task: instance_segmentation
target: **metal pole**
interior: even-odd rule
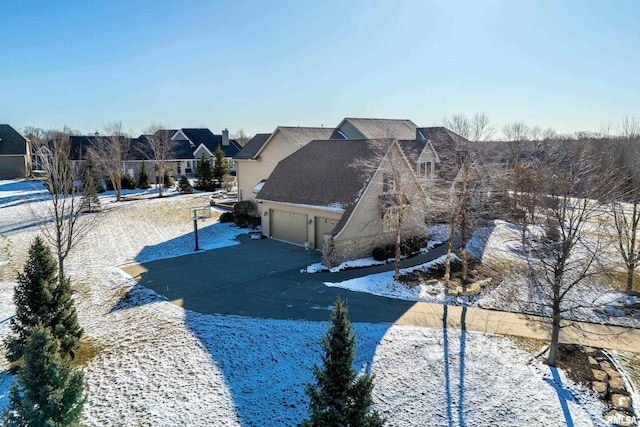
[[[195,244],[195,251],[197,251],[199,250],[198,239],[198,234],[197,219],[194,219],[194,226]]]

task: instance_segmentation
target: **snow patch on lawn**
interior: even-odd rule
[[[332,287],[337,287],[357,292],[363,292],[381,296],[403,300],[437,303],[445,303],[451,305],[469,305],[472,299],[465,297],[452,297],[444,294],[444,287],[441,283],[427,284],[418,284],[414,286],[394,281],[394,271],[389,271],[337,282],[324,282],[325,285]],[[417,266],[401,269],[399,274],[403,275],[418,271],[426,271],[439,265],[443,265],[445,261],[445,255],[431,261]],[[452,254],[452,261],[460,259],[454,254]]]

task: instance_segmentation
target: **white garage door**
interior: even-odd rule
[[[339,221],[327,218],[317,217],[315,219],[315,249],[322,250],[324,241],[324,234],[332,232]]]
[[[301,245],[303,245],[308,240],[307,235],[307,215],[298,213],[271,209],[270,212],[270,233],[272,238]]]

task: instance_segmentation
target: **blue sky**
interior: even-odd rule
[[[445,114],[485,112],[497,129],[516,120],[565,133],[581,130],[597,131],[609,121],[614,129],[624,116],[640,116],[640,4],[637,0],[595,1],[582,0],[390,1],[146,1],[22,1],[0,0],[0,121],[21,129],[29,125],[46,128],[70,126],[83,132],[101,130],[107,122],[121,121],[124,128],[136,135],[153,122],[170,127],[208,127],[215,133],[226,127],[233,133],[242,127],[247,133],[270,132],[278,125],[336,126],[343,117],[409,118],[423,127],[441,123]]]

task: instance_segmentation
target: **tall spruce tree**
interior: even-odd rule
[[[48,328],[39,322],[33,329],[25,343],[24,360],[17,373],[17,381],[13,384],[9,393],[9,406],[3,410],[3,426],[45,426],[49,427],[60,426],[78,426],[81,413],[85,398],[83,392],[83,376],[81,372],[76,372],[71,368],[69,355],[61,351],[59,343]]]
[[[307,427],[378,427],[384,425],[384,421],[376,411],[371,412],[373,381],[374,376],[370,374],[358,376],[356,371],[352,366],[355,353],[355,334],[352,330],[352,325],[348,318],[347,309],[339,296],[331,313],[331,324],[326,336],[321,340],[324,351],[321,366],[314,366],[315,383],[308,384],[306,391],[310,398],[309,417],[303,421],[302,426]]]
[[[83,332],[77,320],[77,316],[71,295],[70,281],[64,277],[59,280],[56,274],[56,262],[49,249],[40,237],[36,237],[29,250],[29,256],[23,271],[18,273],[14,297],[16,308],[16,314],[11,321],[11,329],[13,333],[6,338],[7,356],[8,362],[20,362],[24,355],[27,340],[33,328],[40,322],[51,330],[52,335],[58,340],[62,352],[73,356],[73,351]]]
[[[213,169],[211,165],[210,160],[203,155],[197,160],[196,169],[194,173],[196,180],[194,187],[199,190],[206,191],[213,191],[215,188]]]
[[[225,176],[229,173],[229,169],[227,161],[225,158],[225,153],[219,145],[214,154],[215,158],[215,163],[213,169],[213,177],[215,188],[220,188],[222,185]]]
[[[88,213],[97,212],[101,210],[101,204],[97,194],[96,182],[89,167],[85,169],[81,183],[82,198],[81,203],[82,205],[81,212]]]
[[[146,166],[145,162],[143,160],[141,167],[139,175],[138,184],[138,188],[143,189],[148,189],[151,187],[149,179],[149,175]]]

